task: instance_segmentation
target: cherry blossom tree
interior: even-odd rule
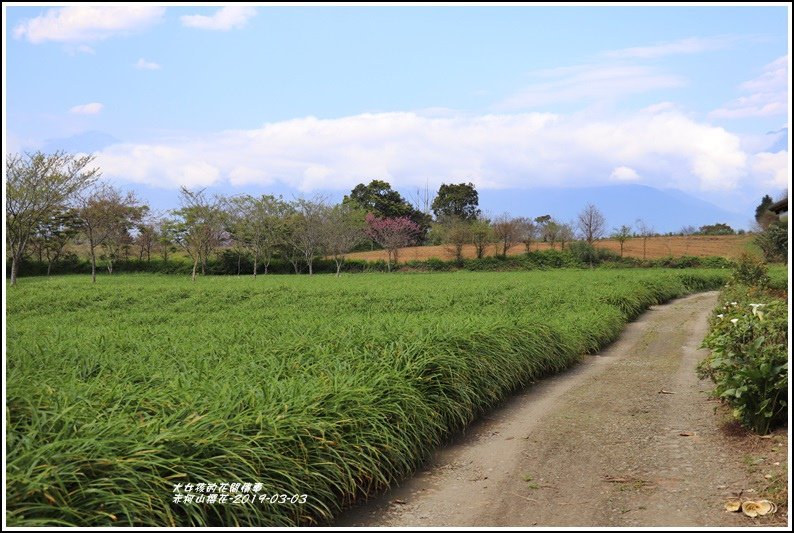
[[[393,217],[379,218],[369,212],[366,217],[366,234],[375,242],[387,250],[388,257],[387,262],[387,270],[391,271],[392,260],[396,266],[398,259],[398,252],[400,248],[410,246],[417,242],[421,234],[421,227],[406,216],[400,217]]]

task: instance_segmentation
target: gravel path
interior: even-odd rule
[[[689,296],[649,310],[629,326],[615,343],[576,368],[527,388],[437,453],[422,471],[382,497],[348,511],[334,526],[400,527],[467,526],[730,526],[753,525],[745,516],[723,511],[723,501],[750,486],[741,457],[731,452],[706,392],[710,385],[697,379],[694,368],[707,353],[697,348],[706,333],[708,314],[717,303],[716,291]]]

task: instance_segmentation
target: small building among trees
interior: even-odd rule
[[[788,216],[788,197],[787,197],[774,203],[769,206],[768,210],[778,215],[778,218],[781,219]]]

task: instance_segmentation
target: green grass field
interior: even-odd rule
[[[209,277],[192,284],[188,278],[138,274],[100,278],[94,287],[87,276],[24,279],[7,294],[7,520],[9,525],[274,526],[325,524],[344,506],[389,486],[412,471],[447,437],[523,385],[568,367],[616,338],[625,323],[649,306],[695,291],[719,288],[728,276],[726,270],[643,270],[560,270],[540,272],[329,276]],[[261,494],[306,495],[306,503],[173,503],[173,483],[261,483]]]

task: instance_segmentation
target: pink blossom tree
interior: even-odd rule
[[[390,272],[392,260],[396,266],[398,259],[398,252],[399,248],[413,245],[417,242],[421,233],[421,227],[407,217],[393,217],[379,218],[369,212],[366,216],[366,234],[375,242],[387,250],[388,257],[387,262],[387,268]]]

